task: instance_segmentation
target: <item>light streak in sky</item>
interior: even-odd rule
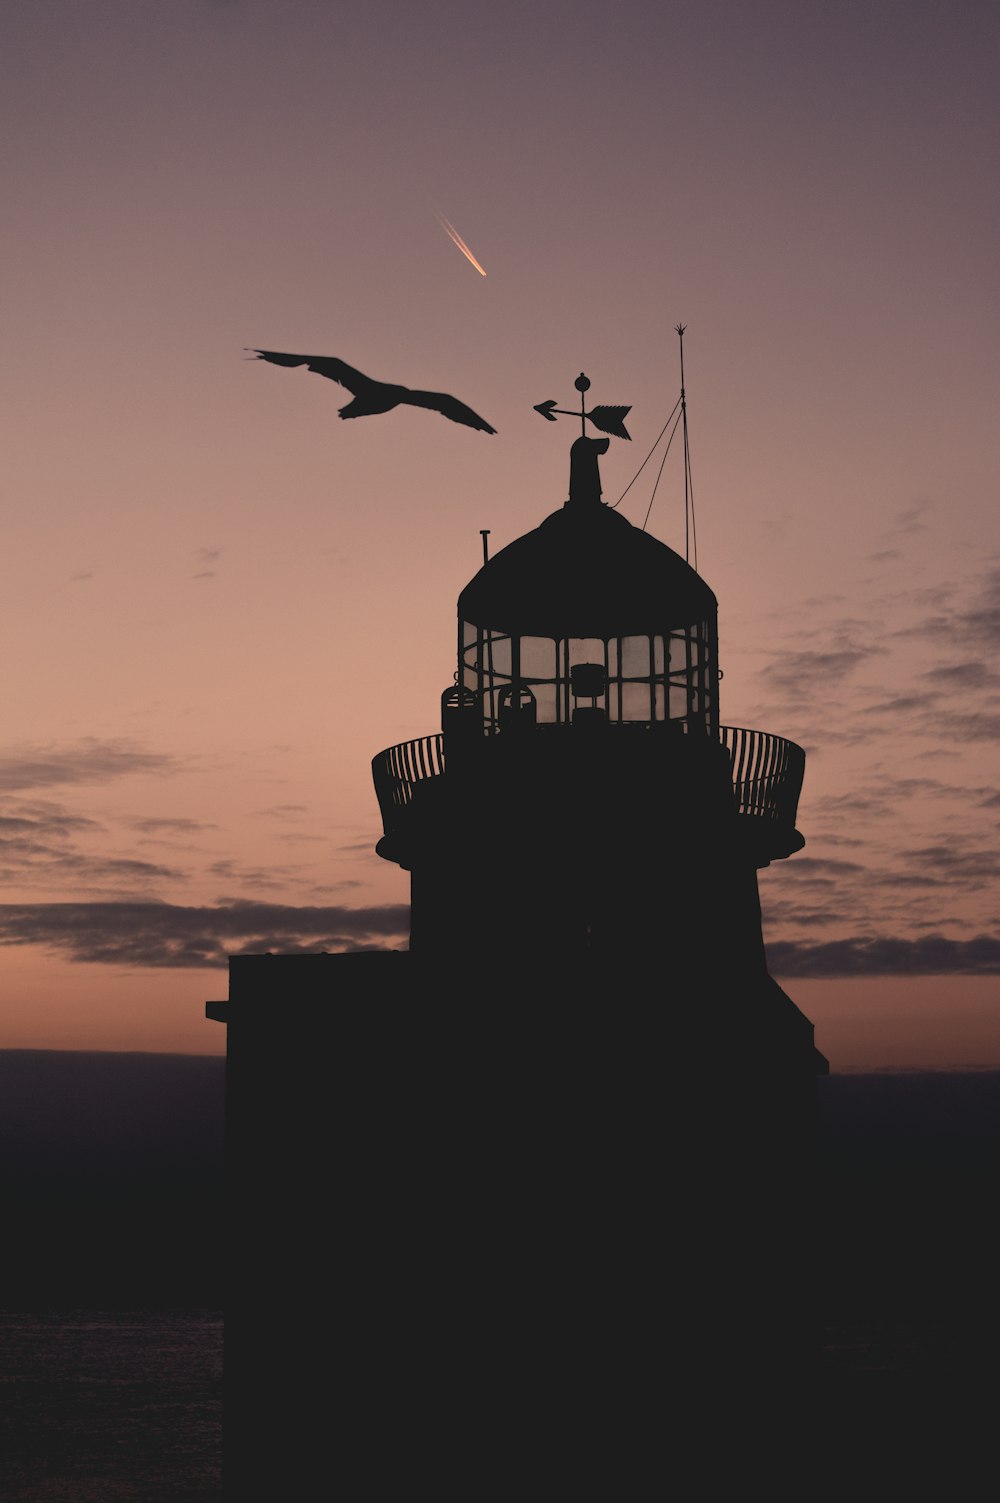
[[[479,272],[484,277],[488,274],[473,254],[462,238],[443,214],[436,210],[435,214],[440,224],[454,244]]]

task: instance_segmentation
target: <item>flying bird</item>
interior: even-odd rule
[[[295,367],[305,365],[308,370],[322,375],[340,384],[353,394],[353,400],[338,411],[342,419],[385,413],[403,404],[431,409],[454,421],[491,434],[497,431],[469,407],[451,395],[407,388],[374,380],[336,358],[293,354],[254,349],[253,353],[260,358],[280,366]]]

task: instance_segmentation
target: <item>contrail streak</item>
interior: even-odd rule
[[[484,278],[487,273],[462,238],[443,214],[436,210],[435,214],[441,226],[455,245],[477,270]]]

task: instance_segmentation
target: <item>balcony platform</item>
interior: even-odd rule
[[[640,763],[652,761],[654,774],[670,777],[702,760],[699,749],[704,743],[668,723],[660,725],[533,726],[529,730],[452,742],[451,764],[446,768],[444,735],[437,733],[398,744],[379,752],[372,762],[373,777],[385,831],[376,848],[380,856],[409,869],[408,835],[415,798],[425,810],[451,772],[488,778],[504,764],[519,763],[522,775],[530,764],[551,775],[576,766],[584,754],[589,767],[606,776],[633,775]],[[716,756],[727,759],[739,837],[757,870],[801,850],[806,842],[794,825],[804,772],[805,752],[797,744],[765,732],[725,726],[719,727]]]

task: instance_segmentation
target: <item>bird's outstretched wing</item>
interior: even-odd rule
[[[403,400],[409,404],[438,411],[449,419],[487,433],[493,434],[497,431],[469,407],[451,395],[410,389]]]
[[[373,384],[372,379],[336,358],[294,354],[255,349],[252,351],[260,358],[280,366],[291,367],[305,366],[311,371],[322,375],[342,385],[356,395],[363,387]]]
[[[291,367],[303,366],[344,386],[354,395],[355,401],[340,410],[341,418],[351,418],[388,412],[402,402],[437,411],[453,421],[491,434],[497,431],[470,408],[450,395],[409,389],[405,387],[376,381],[336,358],[302,355],[254,348],[252,352],[260,358],[280,366]]]

